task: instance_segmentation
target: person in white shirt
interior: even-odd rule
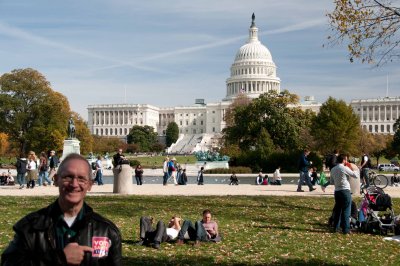
[[[273,175],[273,179],[274,179],[272,184],[275,185],[281,185],[282,180],[280,172],[280,168],[281,168],[279,165],[278,167],[275,171]]]
[[[344,165],[347,165],[347,155],[340,154],[337,159],[337,165],[332,168],[330,175],[330,183],[335,186],[335,190],[334,195],[335,199],[334,214],[334,228],[335,232],[338,232],[341,226],[344,234],[348,234],[350,231],[350,226],[351,204],[352,200],[351,193],[351,189],[349,181],[349,178],[360,178],[352,169]],[[349,166],[357,168],[355,165],[351,165]]]
[[[177,216],[173,216],[170,220],[166,229],[165,224],[161,221],[162,220],[158,221],[155,230],[152,226],[153,222],[153,217],[140,217],[140,240],[136,245],[149,245],[156,249],[160,249],[160,244],[163,242],[172,241],[177,239],[179,231],[181,230],[181,218]],[[184,237],[187,239],[190,239],[188,234]]]
[[[37,158],[34,151],[30,151],[28,155],[28,159],[26,167],[27,167],[27,188],[32,188],[32,190],[35,186],[35,181],[37,180],[38,176],[38,165]]]

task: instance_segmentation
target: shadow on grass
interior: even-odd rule
[[[344,265],[342,264],[338,264],[316,259],[306,260],[295,258],[283,258],[278,261],[272,262],[264,262],[256,263],[252,261],[248,263],[233,262],[231,261],[227,262],[215,261],[213,257],[201,256],[194,256],[192,257],[188,256],[179,258],[173,257],[167,257],[162,257],[157,258],[141,257],[123,257],[123,265],[192,265],[221,265],[225,266],[230,265],[277,265],[322,265],[331,266]]]
[[[330,231],[328,227],[326,225],[317,223],[319,224],[313,224],[315,225],[322,226],[319,228],[315,228],[311,229],[307,228],[294,227],[278,225],[273,225],[257,226],[253,226],[256,228],[272,229],[287,230],[301,231],[305,232],[322,233],[329,233]],[[310,225],[312,225],[311,223]]]

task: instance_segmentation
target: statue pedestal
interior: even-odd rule
[[[80,141],[77,139],[67,139],[63,141],[65,142],[64,143],[63,152],[61,159],[62,160],[68,155],[72,153],[75,153],[80,154]]]
[[[204,171],[205,170],[220,168],[229,169],[229,165],[228,161],[198,161],[196,162],[196,166],[199,170],[202,167],[204,167]]]
[[[118,166],[113,169],[114,179],[113,189],[113,193],[124,194],[132,194],[132,176],[133,172],[131,167],[127,164],[123,164]]]

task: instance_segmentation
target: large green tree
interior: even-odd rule
[[[59,148],[60,143],[66,135],[67,122],[70,114],[70,109],[69,104],[65,96],[52,90],[50,84],[42,74],[31,68],[25,69],[17,69],[4,74],[0,78],[0,127],[9,137],[12,142],[17,143],[19,151],[24,153],[28,150],[32,150],[39,151]]]
[[[359,154],[359,146],[360,132],[361,130],[359,117],[354,113],[352,108],[342,100],[337,100],[331,97],[329,97],[327,101],[323,103],[317,116],[313,120],[311,133],[318,144],[317,147],[322,154],[326,154],[333,151],[335,149],[337,149],[355,154]]]
[[[154,128],[150,126],[140,126],[136,125],[134,126],[133,126],[129,133],[127,137],[127,140],[128,144],[137,144],[142,152],[152,151],[154,145],[158,143],[157,137],[157,133],[154,132]]]
[[[311,119],[312,114],[308,112],[304,112],[297,107],[298,100],[297,96],[286,91],[279,94],[273,92],[265,93],[247,105],[239,105],[233,111],[234,117],[232,125],[224,129],[224,134],[226,146],[237,144],[241,150],[245,151],[259,149],[258,145],[265,142],[260,139],[265,139],[267,133],[272,142],[266,150],[277,150],[287,151],[300,148],[305,145],[300,140],[300,133],[302,128],[310,124],[310,121],[305,121]]]
[[[352,63],[355,58],[361,60],[361,62],[374,63],[378,65],[394,59],[398,59],[400,55],[399,46],[400,41],[398,33],[400,25],[400,10],[397,2],[389,0],[334,0],[335,8],[333,11],[327,14],[333,34],[328,37],[331,43],[336,44],[344,41],[348,43],[349,58]]]
[[[166,132],[166,146],[169,147],[178,140],[179,136],[179,129],[178,125],[174,122],[170,122],[167,127]]]

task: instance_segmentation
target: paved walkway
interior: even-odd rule
[[[147,184],[140,186],[133,184],[132,187],[133,195],[181,195],[185,196],[214,195],[222,196],[229,195],[245,195],[252,196],[261,195],[284,196],[305,196],[328,197],[333,197],[333,187],[331,186],[327,188],[326,192],[322,191],[319,186],[316,186],[317,190],[310,192],[307,191],[307,185],[302,188],[307,192],[296,192],[297,185],[291,184],[287,184],[280,186],[260,186],[243,184],[236,186],[230,186],[226,184],[206,184],[202,186],[191,184],[184,186],[177,186],[169,184],[166,186],[162,186],[162,184]],[[53,186],[40,187],[36,187],[33,189],[19,189],[19,186],[0,186],[0,196],[42,196],[49,195],[54,196],[58,195],[58,188]],[[102,186],[94,185],[88,195],[92,196],[101,195],[120,195],[112,193],[114,185],[108,184]],[[389,187],[384,190],[392,197],[400,199],[400,187]]]

